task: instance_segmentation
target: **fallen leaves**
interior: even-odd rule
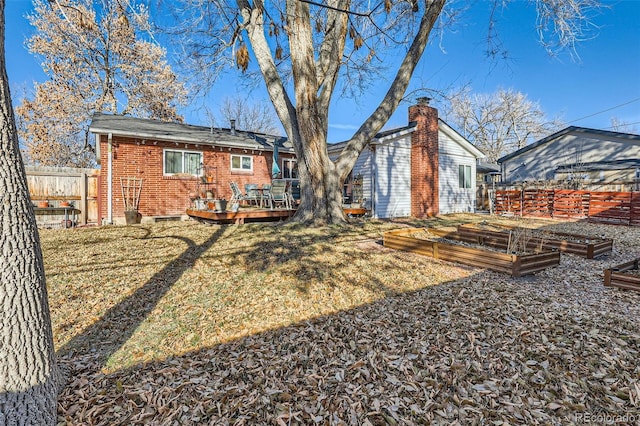
[[[388,425],[443,424],[578,424],[580,416],[640,416],[640,334],[637,323],[640,295],[602,286],[603,267],[634,256],[640,229],[586,224],[541,222],[559,232],[596,231],[616,240],[612,255],[594,261],[563,254],[561,266],[519,279],[478,269],[464,268],[407,253],[369,247],[358,232],[370,238],[390,226],[371,222],[359,231],[355,227],[329,235],[314,231],[293,230],[289,241],[304,242],[306,247],[284,247],[278,237],[283,228],[230,229],[184,271],[166,295],[157,301],[151,318],[144,318],[119,353],[126,356],[130,347],[137,347],[148,360],[148,353],[164,354],[155,328],[169,327],[191,339],[200,332],[202,337],[187,354],[183,345],[165,357],[156,355],[144,364],[130,363],[105,371],[99,352],[76,348],[60,358],[70,380],[59,398],[59,422],[73,424],[297,424]],[[200,225],[188,224],[192,228],[174,227],[172,233],[184,233],[200,245],[207,237],[190,235]],[[236,280],[230,285],[209,276],[212,270]],[[134,241],[116,242],[119,251],[138,244]],[[300,282],[290,271],[303,272],[308,282]],[[153,229],[150,235],[167,233],[164,228]],[[252,233],[264,242],[250,240]]]

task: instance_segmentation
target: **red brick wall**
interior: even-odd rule
[[[212,185],[206,188],[213,188],[217,198],[231,199],[230,180],[237,181],[242,189],[246,183],[262,184],[271,182],[272,152],[266,152],[238,149],[233,149],[181,143],[132,139],[113,136],[112,185],[113,208],[112,213],[114,219],[123,218],[124,214],[120,177],[136,177],[144,179],[140,198],[139,209],[143,217],[164,216],[177,216],[185,214],[185,210],[191,206],[189,193],[197,190],[199,177],[163,176],[163,149],[189,150],[202,152],[205,166],[218,185]],[[103,218],[107,218],[108,137],[102,134],[100,141],[101,164],[100,213]],[[253,155],[253,172],[231,172],[231,154]],[[281,159],[288,155],[281,153]]]
[[[412,134],[411,167],[411,216],[416,217],[436,216],[439,211],[438,182],[438,110],[424,103],[419,103],[409,108],[409,121],[417,121],[417,128]]]

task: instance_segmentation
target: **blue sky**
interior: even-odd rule
[[[437,90],[443,90],[468,83],[476,93],[491,93],[500,88],[510,88],[526,94],[530,100],[537,102],[549,117],[559,116],[570,125],[610,130],[612,116],[626,123],[634,123],[636,129],[640,129],[640,0],[604,1],[607,7],[597,12],[591,19],[596,27],[591,38],[579,44],[576,49],[579,58],[573,60],[566,52],[552,59],[539,44],[535,28],[535,9],[526,1],[514,1],[498,13],[498,28],[503,44],[509,55],[509,60],[491,60],[485,56],[488,13],[486,2],[480,1],[462,17],[454,32],[447,30],[442,41],[432,41],[416,71],[409,90],[425,87]],[[36,58],[28,53],[25,46],[25,37],[32,33],[32,29],[25,17],[31,6],[31,0],[6,0],[6,45],[7,65],[14,101],[36,81],[40,82],[46,79]],[[378,88],[374,88],[356,99],[336,99],[331,109],[329,141],[334,142],[349,138],[361,122],[371,113],[389,86],[382,81]],[[212,88],[212,94],[205,102],[210,110],[217,111],[222,97],[239,95],[244,89],[234,81],[236,74],[231,72]],[[209,124],[200,100],[180,111],[190,124]],[[407,124],[407,103],[400,106],[385,128],[401,127]],[[264,89],[258,87],[248,95],[254,100],[267,100]],[[392,78],[395,68],[390,66],[389,80]]]

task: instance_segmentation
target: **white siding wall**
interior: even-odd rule
[[[471,212],[475,211],[476,164],[476,158],[472,154],[441,131],[439,131],[439,201],[439,214],[462,212]],[[459,165],[467,165],[471,167],[471,188],[459,188]]]
[[[586,133],[568,133],[555,140],[550,141],[523,153],[504,162],[503,167],[504,173],[503,180],[511,182],[533,181],[540,180],[549,180],[555,178],[555,171],[558,166],[604,161],[635,159],[640,158],[640,142],[626,139]]]
[[[380,218],[405,217],[410,216],[411,212],[411,135],[404,136],[375,146],[376,150],[374,156],[373,171],[374,181],[374,216]]]
[[[371,204],[373,199],[372,184],[373,179],[372,172],[372,162],[373,154],[368,145],[360,154],[352,170],[352,175],[355,176],[361,174],[363,178],[363,196],[365,199],[364,206],[369,209],[371,209]],[[336,160],[340,152],[332,152],[328,155],[332,161]]]
[[[372,152],[367,145],[361,153],[354,166],[352,174],[354,176],[361,174],[363,178],[362,182],[363,196],[365,199],[364,206],[369,209],[371,208],[371,200],[373,199],[372,188]]]

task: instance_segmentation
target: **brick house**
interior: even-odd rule
[[[358,176],[361,183],[365,207],[369,209],[374,217],[382,218],[403,217],[424,217],[456,212],[474,212],[476,202],[476,162],[485,155],[446,123],[438,117],[438,110],[428,105],[429,98],[420,98],[417,104],[410,106],[408,112],[409,125],[380,132],[359,155],[350,178]],[[329,146],[330,155],[336,158],[346,141]],[[348,199],[351,184],[347,183],[345,192]]]
[[[198,192],[209,192],[208,197],[231,199],[230,181],[235,181],[242,187],[248,183],[262,184],[271,182],[274,144],[278,144],[278,163],[284,179],[296,178],[297,171],[292,147],[284,137],[236,130],[233,121],[229,129],[224,129],[165,122],[117,115],[95,114],[89,129],[96,137],[96,155],[101,168],[101,177],[99,187],[99,216],[101,223],[124,223],[124,211],[121,178],[142,178],[139,206],[143,221],[167,217],[182,217],[191,205],[190,194]]]
[[[106,114],[95,114],[89,129],[96,137],[96,153],[101,169],[99,189],[98,214],[101,223],[124,223],[124,211],[121,178],[139,178],[143,180],[139,208],[143,220],[171,217],[184,217],[186,209],[191,206],[190,193],[209,191],[212,198],[231,199],[230,181],[235,181],[242,187],[248,183],[271,183],[274,145],[278,145],[278,165],[284,179],[297,179],[297,171],[294,150],[285,137],[236,130],[233,122],[228,129],[213,128]],[[361,176],[362,201],[375,217],[385,218],[409,216],[422,217],[454,212],[471,212],[475,210],[476,161],[485,155],[438,117],[438,110],[428,105],[428,99],[424,98],[409,108],[409,125],[381,132],[360,154],[350,177]],[[330,156],[335,157],[344,146],[345,142],[329,145]],[[210,182],[203,183],[204,178],[209,178]]]

